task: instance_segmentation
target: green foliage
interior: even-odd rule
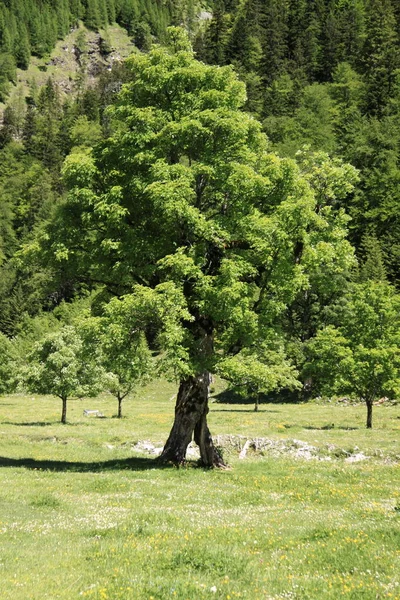
[[[400,316],[400,298],[388,284],[371,281],[355,285],[343,304],[336,309],[335,325],[329,325],[318,332],[317,336],[308,343],[307,349],[309,360],[307,371],[309,375],[316,376],[322,393],[355,393],[371,407],[374,400],[382,396],[395,397],[400,393],[400,352],[399,348]],[[367,421],[367,427],[372,427],[372,416]]]
[[[111,300],[105,307],[105,314],[99,322],[100,331],[99,335],[105,347],[104,352],[104,359],[109,371],[114,372],[120,360],[121,379],[125,368],[129,378],[129,370],[136,371],[138,377],[145,381],[150,375],[154,376],[158,373],[164,373],[175,379],[186,376],[190,373],[188,366],[188,352],[182,345],[185,338],[185,331],[181,321],[189,321],[193,319],[187,310],[184,295],[171,283],[166,282],[158,285],[153,289],[138,285],[133,288],[132,293]],[[157,332],[155,343],[156,347],[163,349],[163,353],[154,363],[143,334]],[[126,358],[122,355],[118,358],[119,351],[112,338],[107,331],[115,327],[118,332],[119,340],[126,350]],[[136,352],[138,361],[131,362]]]
[[[399,45],[399,40],[396,29],[396,23],[391,0],[370,0],[366,28],[366,40],[364,50],[364,67],[367,77],[367,106],[369,111],[380,114],[387,103],[392,93],[396,69],[400,66],[398,53]]]
[[[285,355],[284,349],[278,340],[260,341],[255,350],[244,349],[235,355],[224,358],[218,365],[218,373],[224,378],[231,383],[235,390],[245,397],[260,394],[267,394],[271,392],[276,392],[282,389],[289,390],[301,389],[301,385],[298,379],[298,373]]]
[[[95,346],[87,347],[78,332],[74,327],[66,325],[56,332],[49,334],[40,341],[36,343],[34,348],[27,358],[29,362],[22,371],[23,384],[32,392],[42,394],[50,394],[59,397],[63,402],[62,422],[66,423],[66,403],[68,398],[72,396],[96,396],[102,388],[102,373],[98,352]]]
[[[51,294],[54,289],[49,269],[44,265],[40,266],[37,262],[30,260],[22,249],[26,244],[35,245],[33,239],[37,234],[44,222],[48,219],[57,200],[57,194],[53,186],[53,179],[48,171],[37,160],[26,154],[20,144],[13,142],[0,151],[0,213],[2,217],[0,229],[0,330],[11,336],[15,335],[18,325],[24,313],[33,314],[52,303]]]
[[[387,280],[387,275],[384,263],[382,251],[379,242],[375,236],[369,235],[365,235],[362,241],[361,246],[363,252],[362,263],[360,267],[360,280],[363,281],[371,280],[383,282]]]
[[[25,92],[13,93],[4,112],[0,136],[0,329],[12,337],[27,318],[78,294],[81,286],[104,284],[111,295],[137,294],[141,286],[155,290],[168,281],[168,297],[179,297],[177,313],[164,330],[159,312],[145,331],[155,348],[170,348],[164,355],[170,371],[180,375],[199,369],[198,316],[210,319],[216,352],[205,362],[215,369],[221,356],[243,356],[274,325],[286,353],[301,372],[304,359],[303,344],[330,320],[331,305],[341,301],[350,279],[399,282],[400,230],[398,217],[400,144],[399,11],[391,0],[311,1],[214,1],[211,19],[197,19],[203,7],[195,2],[152,3],[145,0],[65,0],[34,2],[3,2],[0,7],[0,99],[6,99],[10,81],[16,81],[16,65],[26,68],[30,53],[43,58],[80,18],[95,29],[115,21],[125,25],[141,50],[148,52],[155,39],[165,39],[168,23],[185,23],[194,38],[200,59],[225,66],[218,71],[195,62],[187,41],[177,32],[169,34],[170,52],[154,48],[150,58],[138,55],[111,73],[104,73],[98,86],[86,90],[86,74],[77,83],[78,99],[62,106],[61,95],[51,79],[25,101]],[[256,122],[237,111],[242,107],[261,117],[273,151],[294,158],[298,166],[265,153],[266,143]],[[66,185],[72,191],[48,234],[45,226]],[[83,29],[76,41],[83,65],[88,55]],[[361,264],[354,272],[354,255],[346,239],[347,226]],[[230,61],[247,87],[246,93],[227,66]],[[131,79],[115,105],[115,90]],[[45,249],[45,263],[38,264],[38,246]],[[358,178],[342,160],[353,163],[359,171]],[[59,178],[63,157],[73,149],[63,166],[63,183]],[[110,139],[102,144],[104,132]]]
[[[150,50],[152,42],[152,39],[150,27],[148,23],[141,21],[135,25],[133,33],[133,40],[138,49],[145,52]]]
[[[263,117],[263,126],[279,155],[294,157],[298,148],[307,143],[314,150],[324,150],[354,164],[361,172],[360,184],[347,208],[352,217],[351,232],[352,241],[359,250],[362,237],[373,230],[382,248],[385,267],[392,282],[398,282],[398,273],[400,238],[396,216],[398,203],[399,121],[398,93],[399,13],[396,3],[389,0],[353,0],[349,2],[334,0],[285,2],[245,0],[232,3],[217,3],[215,14],[202,39],[207,46],[201,50],[201,57],[219,64],[232,63],[247,86],[249,98],[247,108]],[[255,47],[262,50],[253,61]],[[217,39],[215,31],[225,32]]]
[[[272,115],[266,118],[263,123],[266,132],[275,144],[277,149],[281,154],[294,156],[297,150],[303,145],[309,145],[315,150],[334,151],[336,147],[336,140],[333,129],[332,118],[333,105],[327,88],[319,83],[304,87],[299,105],[294,111],[292,117],[284,114],[290,112],[290,106],[293,101],[293,96],[295,92],[293,82],[289,79],[283,78],[271,86],[267,97],[271,102],[268,107],[268,112],[272,112]]]
[[[87,0],[85,16],[85,22],[90,29],[98,30],[102,24],[99,0]]]
[[[245,101],[244,88],[230,67],[218,68],[196,62],[186,36],[178,29],[170,29],[169,48],[154,47],[148,54],[134,54],[127,62],[134,79],[123,87],[117,102],[107,110],[111,137],[92,151],[73,152],[66,160],[62,173],[70,192],[41,244],[46,257],[64,269],[72,268],[78,276],[102,282],[109,290],[123,298],[110,303],[113,317],[121,310],[127,331],[143,331],[151,325],[157,333],[156,342],[163,355],[160,365],[181,378],[207,369],[215,370],[221,362],[224,375],[232,380],[242,372],[237,363],[252,365],[252,384],[261,388],[297,387],[295,371],[285,357],[284,344],[271,336],[271,331],[301,290],[306,290],[317,275],[327,281],[349,270],[354,255],[346,239],[346,217],[335,207],[352,189],[355,170],[323,155],[302,157],[301,172],[294,163],[267,153],[267,142],[257,121],[239,109]],[[138,329],[137,319],[146,321]]]
[[[226,47],[228,39],[228,30],[230,21],[229,16],[225,14],[223,1],[217,0],[214,5],[213,17],[202,36],[201,43],[201,50],[198,54],[200,60],[204,60],[210,64],[225,64],[226,52]]]
[[[75,120],[70,132],[70,138],[72,146],[87,147],[93,147],[96,143],[100,141],[102,137],[102,133],[100,125],[97,123],[89,120],[86,116],[82,115]]]
[[[0,101],[4,101],[6,99],[9,89],[10,82],[15,82],[16,78],[16,66],[14,58],[10,54],[2,53],[0,55]]]
[[[14,391],[18,380],[19,357],[15,343],[4,335],[5,334],[0,333],[0,394],[11,393]]]
[[[105,372],[105,386],[118,400],[118,417],[122,416],[121,404],[123,399],[156,375],[155,365],[144,334],[143,323],[141,328],[138,322],[136,329],[131,321],[128,326],[126,315],[126,307],[122,307],[120,302],[110,302],[105,308],[105,313],[103,317],[90,320],[87,325],[89,335],[93,335],[100,347],[102,364]]]
[[[43,58],[53,50],[58,39],[63,39],[69,32],[72,27],[76,27],[81,19],[89,29],[97,31],[102,28],[106,29],[108,24],[117,22],[126,28],[131,35],[135,30],[139,44],[144,48],[149,42],[151,35],[162,37],[168,25],[175,19],[179,22],[186,22],[189,28],[194,28],[197,2],[181,3],[158,2],[154,3],[147,0],[61,0],[33,0],[29,2],[15,0],[11,2],[1,2],[0,7],[0,66],[5,67],[0,69],[0,100],[4,99],[8,93],[9,81],[15,81],[15,64],[24,70],[29,66],[31,54]]]

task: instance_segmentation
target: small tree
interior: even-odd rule
[[[100,328],[100,342],[102,354],[102,362],[105,372],[105,386],[118,400],[118,418],[122,418],[122,402],[126,396],[134,391],[134,389],[148,381],[152,371],[152,357],[143,331],[136,327],[128,328],[121,313],[122,303],[114,301],[109,303],[106,308],[106,315],[99,320]]]
[[[387,284],[370,281],[364,284],[355,285],[342,306],[337,308],[335,318],[335,325],[330,325],[319,331],[316,337],[309,342],[307,348],[309,361],[305,370],[307,374],[312,375],[319,384],[320,390],[327,393],[355,393],[367,403],[367,428],[372,428],[372,412],[374,400],[382,396],[393,397],[400,392],[400,296],[396,294],[393,288]]]
[[[37,343],[28,357],[28,364],[23,373],[23,380],[30,392],[41,394],[52,394],[62,399],[62,408],[61,423],[66,424],[67,408],[67,400],[72,396],[95,396],[100,392],[103,379],[96,348],[88,348],[76,330],[73,326],[65,326],[58,331],[49,334]]]
[[[301,388],[301,384],[297,378],[298,374],[285,355],[283,347],[278,341],[268,340],[268,343],[260,343],[256,351],[243,350],[234,356],[226,357],[219,365],[219,373],[235,387],[241,395],[250,396],[255,396],[255,404],[254,411],[258,411],[260,395],[274,391],[285,389],[292,390]]]

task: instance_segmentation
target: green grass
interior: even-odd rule
[[[358,448],[366,454],[383,454],[358,463],[350,463],[332,454],[329,460],[302,460],[284,456],[249,454],[245,460],[238,460],[236,452],[229,452],[230,471],[207,471],[196,468],[158,468],[150,456],[134,454],[131,446],[139,440],[149,440],[157,445],[166,440],[173,417],[175,386],[157,381],[124,404],[125,419],[115,419],[116,402],[107,396],[68,403],[68,425],[60,425],[61,402],[53,398],[14,396],[0,398],[0,599],[5,600],[79,599],[161,600],[234,599],[355,599],[400,598],[400,517],[399,434],[399,406],[374,406],[375,430],[364,430],[365,407],[330,404],[264,404],[256,414],[250,405],[212,403],[209,417],[212,433],[267,437],[276,440],[300,439],[321,448],[321,458],[325,447]],[[84,408],[102,410],[105,419],[83,417]]]

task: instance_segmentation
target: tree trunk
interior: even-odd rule
[[[206,372],[199,375],[193,376],[181,381],[177,398],[175,410],[175,420],[168,439],[158,461],[165,463],[170,462],[177,465],[182,465],[185,460],[187,447],[194,436],[194,441],[199,445],[202,465],[210,467],[222,467],[226,466],[221,456],[215,447],[207,424],[208,402],[210,374]]]
[[[62,410],[61,423],[66,424],[67,403],[67,398],[62,398]]]
[[[366,427],[368,428],[372,428],[372,419],[373,401],[371,400],[366,400],[367,408],[367,420]]]
[[[118,393],[117,397],[118,401],[118,412],[117,416],[118,418],[122,418],[122,401],[123,399],[119,393]]]
[[[257,412],[259,407],[259,397],[257,393],[255,401],[254,411]]]

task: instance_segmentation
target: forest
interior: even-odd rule
[[[0,94],[2,118],[0,134],[0,393],[24,389],[57,395],[63,402],[62,421],[66,421],[68,398],[108,390],[117,398],[121,417],[123,397],[151,378],[163,375],[180,381],[174,424],[160,460],[182,463],[193,435],[205,465],[223,465],[206,423],[211,373],[223,378],[241,395],[255,399],[289,397],[296,401],[318,396],[347,395],[364,401],[367,408],[367,427],[372,428],[372,405],[378,399],[400,397],[400,262],[400,6],[393,0],[215,0],[205,4],[191,0],[4,0],[0,6]],[[66,96],[50,76],[42,87],[31,81],[27,94],[15,94],[18,73],[27,69],[33,57],[46,58],[69,32],[76,32],[75,51],[80,69],[73,93]],[[133,54],[89,80],[87,32],[101,32],[100,54],[111,53],[106,29],[115,22],[126,30],[136,48]]]

